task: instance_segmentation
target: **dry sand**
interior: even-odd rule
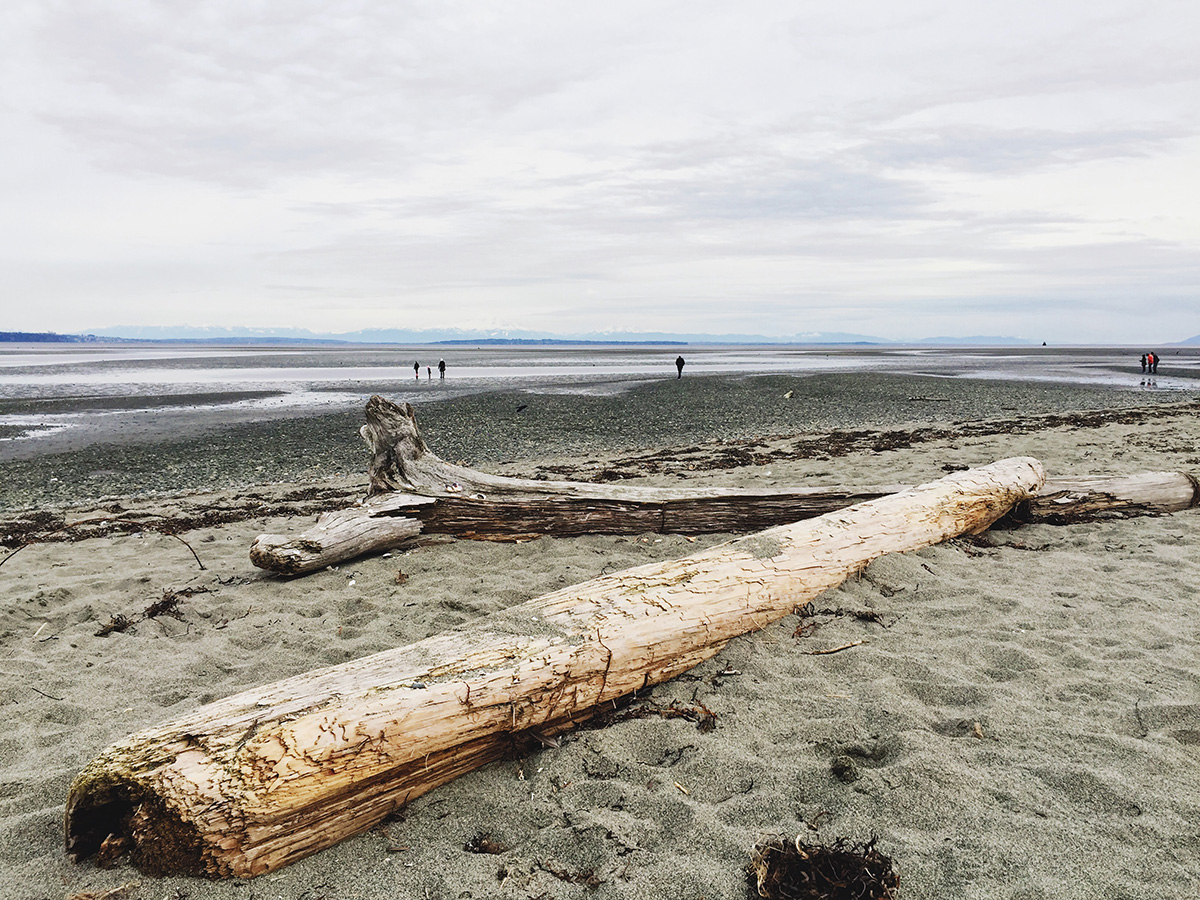
[[[691,552],[721,536],[543,538],[518,545],[429,540],[413,548],[287,581],[253,569],[246,552],[257,533],[296,531],[309,520],[310,504],[351,496],[364,477],[296,484],[163,496],[54,513],[97,520],[85,541],[31,543],[0,567],[0,686],[8,720],[0,744],[0,897],[33,900],[128,887],[132,898],[698,898],[746,898],[748,852],[763,835],[800,833],[821,840],[874,838],[900,871],[902,898],[1195,898],[1200,877],[1200,513],[992,531],[982,542],[958,541],[874,562],[859,578],[819,598],[813,611],[735,640],[719,656],[641,698],[645,707],[704,707],[716,714],[716,729],[651,713],[566,736],[560,746],[487,767],[416,800],[385,826],[257,880],[226,882],[157,877],[70,861],[63,852],[63,801],[74,774],[100,749],[127,734],[252,685],[407,643],[599,573]],[[695,433],[664,454],[622,446],[537,460],[547,472],[635,474],[657,484],[868,484],[930,481],[951,468],[1018,454],[1039,457],[1051,474],[1121,474],[1164,469],[1200,472],[1200,422],[1195,405],[1120,400],[1126,411],[978,427],[962,418],[816,440],[756,423],[720,444]],[[174,538],[152,531],[105,534],[98,522],[131,509],[201,524]],[[95,635],[117,614],[134,619],[167,592],[183,592],[177,617],[142,618],[130,632]],[[505,849],[496,855],[463,849],[481,835]],[[529,473],[535,456],[528,454],[494,470]],[[862,639],[866,642],[832,656],[808,653]],[[257,516],[256,511],[304,510],[305,516]]]

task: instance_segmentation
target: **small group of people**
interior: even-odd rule
[[[1140,360],[1142,373],[1156,374],[1159,361],[1159,355],[1151,351],[1143,354]]]
[[[439,359],[437,366],[439,373],[439,378],[444,380],[445,376],[446,366],[444,359]],[[414,361],[413,370],[414,368],[415,379],[419,381],[421,367],[419,361]],[[431,380],[432,376],[432,370],[427,365],[426,369],[428,379]]]

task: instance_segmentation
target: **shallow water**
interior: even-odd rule
[[[18,458],[134,434],[158,435],[202,431],[222,424],[311,415],[352,409],[373,392],[416,404],[493,391],[516,390],[547,394],[612,395],[649,381],[676,377],[675,355],[686,356],[685,379],[713,375],[817,374],[866,372],[1084,385],[1121,391],[1190,392],[1200,389],[1200,348],[1169,349],[1156,377],[1140,373],[1139,350],[1120,348],[1019,348],[712,346],[652,345],[622,346],[295,346],[262,348],[241,346],[53,347],[14,345],[0,348],[0,458]],[[437,377],[437,359],[446,358],[447,378]]]

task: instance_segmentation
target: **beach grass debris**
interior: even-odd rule
[[[182,611],[178,608],[181,600],[202,593],[210,593],[209,588],[200,586],[184,588],[178,591],[164,590],[162,598],[148,605],[143,611],[142,616],[146,618],[153,618],[163,615],[168,615],[179,620],[183,619]]]
[[[897,895],[899,880],[890,858],[877,850],[874,837],[863,844],[850,843],[840,838],[831,843],[806,843],[799,834],[793,841],[777,835],[763,840],[754,848],[748,870],[756,895],[771,900],[893,900]]]
[[[890,622],[884,618],[884,614],[871,609],[855,610],[840,607],[836,609],[815,609],[811,603],[795,611],[800,620],[792,634],[792,638],[798,642],[814,634],[820,629],[837,618],[850,617],[860,622],[881,625],[884,629],[891,628],[901,617],[893,613]],[[820,655],[837,652],[868,642],[864,638],[832,649],[811,651],[805,651],[811,655]],[[823,621],[818,616],[826,617]]]

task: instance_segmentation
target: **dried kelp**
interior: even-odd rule
[[[874,838],[864,844],[852,844],[840,839],[829,845],[804,843],[799,835],[792,841],[776,836],[759,843],[754,850],[749,868],[752,884],[758,896],[772,900],[893,900],[897,895],[899,879],[893,868],[891,859],[876,850]]]

